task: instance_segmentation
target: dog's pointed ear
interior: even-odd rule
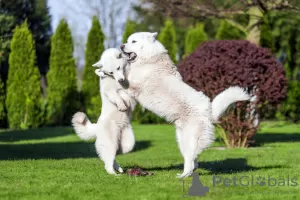
[[[91,66],[95,67],[99,67],[100,69],[104,66],[99,62],[101,61],[99,61]]]
[[[116,58],[118,59],[122,58],[122,53],[120,52],[116,52]]]
[[[151,42],[155,42],[156,38],[158,34],[157,32],[153,32],[155,33],[150,33],[150,37],[149,38]]]
[[[155,40],[158,34],[157,32],[153,32],[155,33],[151,33],[152,36]]]

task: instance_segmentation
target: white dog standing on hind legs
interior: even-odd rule
[[[90,122],[85,113],[79,112],[74,115],[72,121],[73,126],[77,135],[83,140],[96,139],[95,145],[98,156],[104,161],[107,173],[116,175],[115,170],[123,174],[123,170],[118,164],[115,159],[117,153],[125,153],[129,152],[133,149],[135,142],[134,136],[130,122],[131,122],[131,115],[135,105],[135,100],[134,100],[128,96],[118,82],[124,82],[124,68],[126,65],[126,59],[121,57],[121,52],[117,49],[107,49],[102,55],[100,61],[93,65],[95,67],[100,67],[95,72],[100,78],[101,97],[102,99],[102,109],[101,114],[96,124]]]
[[[129,64],[126,68],[126,78],[130,85],[126,88],[129,94],[139,102],[142,106],[176,125],[176,135],[180,151],[184,159],[184,172],[177,177],[182,178],[189,175],[198,167],[197,159],[198,155],[214,141],[214,124],[225,111],[230,104],[239,101],[249,100],[250,96],[241,87],[230,87],[215,97],[212,102],[208,97],[201,92],[198,92],[182,81],[176,67],[169,57],[167,51],[161,43],[156,40],[157,33],[142,32],[132,34],[128,39],[126,44],[121,45],[122,52],[127,56]]]

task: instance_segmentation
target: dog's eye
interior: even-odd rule
[[[112,73],[114,72],[109,72],[110,75],[114,74]]]
[[[138,41],[133,40],[132,43],[136,43]]]
[[[119,70],[120,70],[120,66],[116,69]]]

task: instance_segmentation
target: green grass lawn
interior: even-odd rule
[[[129,154],[117,156],[117,160],[124,169],[137,166],[154,173],[154,176],[142,177],[130,177],[126,174],[117,177],[106,174],[103,165],[96,156],[93,142],[81,142],[70,127],[47,128],[25,131],[0,132],[0,199],[27,199],[31,200],[38,199],[76,199],[80,200],[87,199],[93,200],[98,199],[128,199],[132,200],[141,199],[182,199],[182,182],[174,176],[178,173],[182,173],[183,161],[176,143],[174,127],[170,125],[133,125],[137,141],[135,150]],[[203,184],[210,189],[205,197],[188,197],[192,199],[239,200],[253,199],[257,200],[262,199],[279,200],[300,199],[300,125],[269,122],[263,124],[261,132],[254,137],[258,143],[258,147],[246,149],[235,149],[221,150],[214,147],[223,145],[216,141],[213,147],[203,152],[198,159],[200,167],[197,171]],[[241,186],[238,182],[238,186],[233,186],[233,179],[241,179],[243,185],[250,181],[250,186]],[[268,182],[268,176],[276,180],[280,186],[267,186]],[[227,186],[221,183],[213,185],[213,178],[225,180]],[[191,183],[191,178],[186,178],[185,183],[185,193]],[[256,180],[263,180],[267,180],[265,185],[256,184]],[[291,186],[293,178],[299,178],[294,180],[298,186]],[[290,181],[286,180],[289,175]],[[252,176],[254,181],[252,187]],[[269,182],[274,185],[274,181]]]

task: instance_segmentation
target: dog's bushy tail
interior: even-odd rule
[[[251,98],[249,94],[242,88],[237,86],[232,86],[234,87],[230,87],[219,94],[213,99],[212,106],[212,113],[213,119],[217,122],[224,112],[225,112],[229,105],[238,101],[245,101],[250,99]]]
[[[72,125],[75,131],[75,132],[80,139],[85,140],[96,139],[96,129],[95,125],[97,124],[92,124],[88,118],[85,113],[81,112],[77,112],[77,113],[73,115],[72,121]]]

